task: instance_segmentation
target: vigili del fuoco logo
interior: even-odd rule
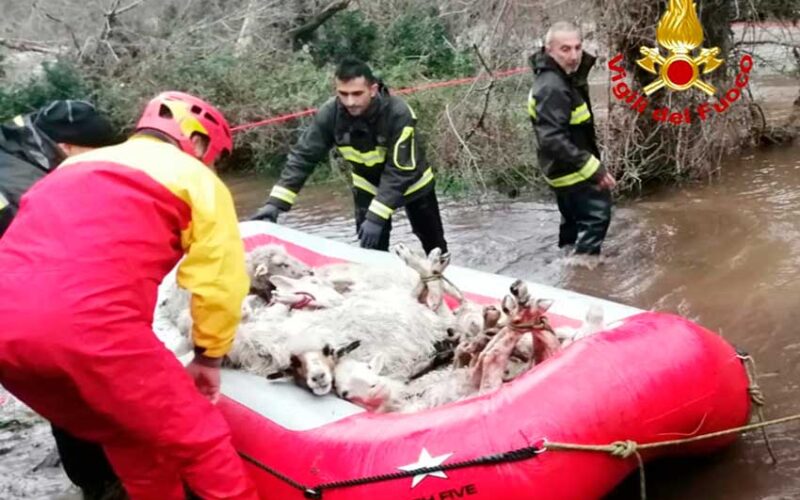
[[[624,55],[618,54],[608,62],[608,66],[613,75],[611,79],[615,84],[612,90],[613,95],[639,113],[645,113],[649,104],[646,98],[664,87],[674,91],[684,91],[695,88],[711,96],[716,94],[716,88],[702,79],[702,75],[710,74],[725,62],[718,57],[720,51],[719,47],[703,48],[703,30],[698,18],[695,3],[690,0],[669,0],[668,8],[659,21],[656,31],[656,42],[668,52],[664,56],[658,47],[640,47],[642,58],[636,61],[638,66],[658,77],[643,88],[644,96],[636,92],[623,80],[627,75],[621,64]],[[741,89],[747,85],[753,62],[751,55],[744,55],[739,62],[739,70],[735,80],[735,86],[720,96],[715,103],[703,102],[695,108],[696,116],[703,122],[713,112],[722,113],[741,96]],[[692,116],[691,111],[689,107],[681,111],[672,111],[668,108],[653,109],[652,118],[657,121],[667,122],[677,125],[691,122]],[[693,55],[699,46],[699,52]]]

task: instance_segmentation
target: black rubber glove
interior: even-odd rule
[[[360,240],[360,246],[363,248],[368,248],[373,249],[378,247],[383,229],[382,225],[370,220],[365,220],[361,225],[358,232],[358,236]]]
[[[276,224],[279,215],[282,211],[280,208],[274,205],[267,203],[258,209],[250,218],[250,220],[255,220],[270,221]]]

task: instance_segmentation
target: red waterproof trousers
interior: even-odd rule
[[[79,268],[68,271],[46,270],[35,273],[17,273],[7,270],[0,278],[0,383],[40,414],[78,437],[102,444],[113,466],[133,500],[167,500],[184,498],[183,484],[204,499],[253,499],[257,496],[241,461],[230,442],[230,431],[220,412],[197,391],[191,378],[176,359],[153,334],[145,315],[136,314],[137,293],[117,286],[88,283]],[[72,294],[76,290],[94,290],[94,295]]]

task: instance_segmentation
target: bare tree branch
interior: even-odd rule
[[[51,46],[46,45],[39,42],[20,40],[13,40],[4,38],[0,38],[0,45],[9,49],[24,52],[34,52],[50,54],[59,54],[60,50]]]
[[[46,11],[40,6],[35,1],[33,4],[33,8],[38,11],[42,13],[46,18],[58,24],[63,25],[68,32],[70,36],[71,40],[79,55],[81,50],[81,45],[74,30],[71,25],[59,18]]]
[[[496,81],[493,72],[484,59],[477,45],[473,43],[473,48],[476,53],[479,60],[490,77],[490,82],[484,90],[484,102],[482,111],[477,121],[470,131],[465,135],[464,142],[468,141],[478,129],[484,127],[484,122],[488,108],[491,96],[491,93]]]
[[[349,6],[351,0],[336,0],[311,17],[311,20],[299,27],[289,30],[288,34],[295,44],[307,38],[318,28],[339,11],[343,10]]]
[[[248,2],[246,15],[239,32],[235,45],[235,55],[240,56],[251,45],[254,37],[256,22],[257,4],[258,0],[249,0]]]
[[[116,10],[115,13],[116,15],[120,15],[138,6],[139,4],[143,3],[144,0],[137,0],[125,7]]]

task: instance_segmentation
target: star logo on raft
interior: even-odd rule
[[[656,39],[657,43],[669,51],[669,56],[664,58],[657,47],[640,47],[640,52],[644,57],[636,61],[639,66],[649,72],[660,77],[642,89],[647,96],[665,86],[676,91],[682,91],[695,86],[709,95],[714,95],[716,87],[700,79],[700,67],[703,66],[703,74],[711,73],[722,64],[723,60],[716,57],[720,51],[719,47],[701,48],[696,58],[690,53],[703,43],[703,30],[697,16],[696,4],[690,0],[669,0],[668,8],[657,24]],[[660,65],[660,70],[656,70],[656,65]]]
[[[397,467],[400,470],[408,472],[432,467],[437,467],[443,464],[453,453],[448,453],[434,457],[423,447],[418,459],[417,462],[403,466]],[[412,489],[417,486],[420,482],[428,476],[447,479],[448,478],[444,471],[436,471],[434,472],[424,472],[413,477],[411,487]]]

